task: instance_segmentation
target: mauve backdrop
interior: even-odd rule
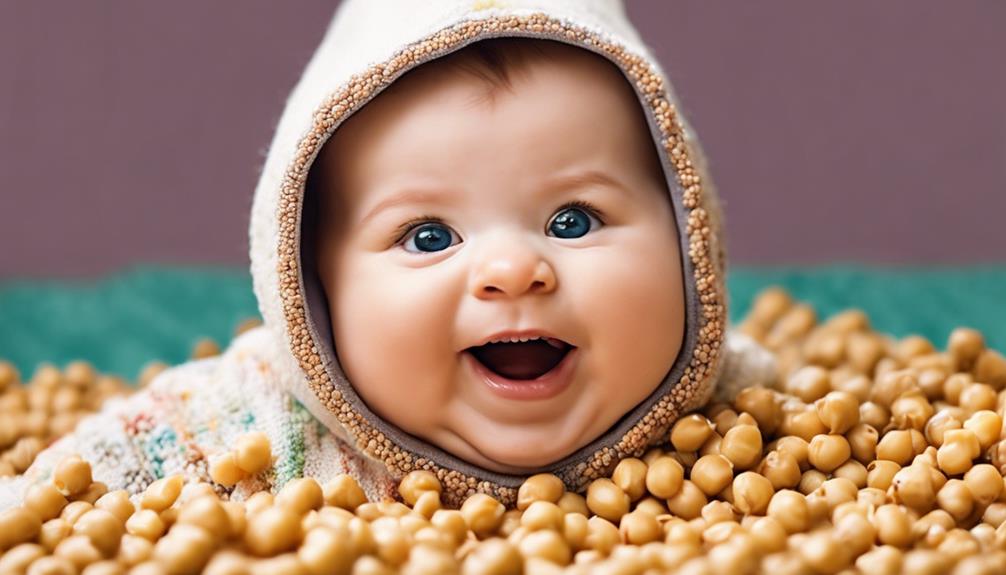
[[[730,257],[737,263],[824,263],[838,261],[921,264],[1006,261],[1006,2],[995,0],[897,0],[830,3],[783,0],[697,2],[629,0],[630,15],[663,62],[706,149],[727,209]],[[138,2],[134,0],[0,2],[0,277],[95,277],[139,262],[246,265],[246,225],[257,174],[286,97],[317,44],[337,3],[332,0],[275,0]]]

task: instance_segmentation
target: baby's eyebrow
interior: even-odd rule
[[[551,193],[559,191],[584,187],[589,186],[599,186],[611,188],[626,193],[629,188],[613,177],[601,171],[595,170],[587,170],[568,174],[559,175],[547,180],[542,190],[547,193]]]
[[[364,224],[381,212],[396,206],[410,204],[446,204],[452,195],[444,191],[439,191],[423,189],[405,189],[385,198],[379,202],[360,220],[360,225]]]

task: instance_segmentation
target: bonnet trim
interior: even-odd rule
[[[444,486],[443,497],[447,505],[458,505],[472,493],[487,493],[509,506],[516,501],[517,489],[527,476],[498,473],[479,468],[383,421],[367,407],[343,375],[333,352],[329,323],[315,320],[327,314],[316,278],[305,279],[303,269],[313,270],[313,263],[301,261],[301,221],[307,177],[313,160],[339,124],[409,70],[483,39],[519,37],[558,41],[595,52],[615,64],[633,87],[641,103],[660,157],[678,226],[686,304],[685,331],[680,352],[667,376],[650,395],[598,439],[542,471],[557,474],[570,490],[580,490],[595,478],[606,477],[621,458],[640,456],[649,446],[666,441],[668,430],[678,416],[703,404],[710,396],[720,366],[726,326],[724,274],[713,204],[704,191],[697,156],[661,76],[645,58],[596,32],[540,13],[524,16],[491,16],[459,22],[405,47],[390,59],[354,76],[315,110],[311,130],[299,141],[295,157],[284,172],[277,209],[279,293],[292,354],[305,375],[313,397],[300,399],[328,411],[320,417],[331,426],[333,417],[361,451],[384,464],[393,477],[401,477],[414,470],[425,469],[435,473]]]

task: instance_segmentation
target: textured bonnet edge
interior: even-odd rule
[[[360,450],[398,477],[418,468],[433,471],[444,485],[444,503],[455,505],[474,492],[484,492],[508,504],[515,501],[517,488],[526,476],[495,473],[470,464],[384,422],[368,409],[343,376],[332,351],[326,304],[308,258],[301,259],[301,216],[306,182],[311,163],[338,125],[408,70],[480,40],[502,37],[524,37],[559,41],[592,51],[615,63],[636,91],[647,117],[663,165],[678,224],[682,257],[687,310],[683,348],[667,377],[650,396],[601,437],[565,459],[543,469],[559,476],[570,489],[578,490],[594,479],[606,475],[621,458],[641,455],[650,445],[665,441],[668,429],[678,416],[704,403],[711,393],[721,366],[726,325],[725,275],[717,199],[705,172],[698,146],[680,115],[661,71],[645,57],[631,51],[607,35],[542,14],[496,15],[460,21],[407,46],[390,59],[354,76],[315,110],[311,130],[299,140],[294,159],[287,165],[280,181],[259,183],[277,190],[272,218],[262,216],[258,190],[251,236],[256,295],[279,346],[287,343],[290,354],[281,354],[289,378],[306,377],[306,382],[289,381],[289,390],[334,432],[354,443]],[[267,309],[278,293],[279,309]]]

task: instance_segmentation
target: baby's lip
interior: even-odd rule
[[[577,346],[558,337],[547,331],[538,329],[530,329],[528,330],[507,330],[495,333],[484,338],[477,343],[466,349],[473,347],[478,347],[492,343],[501,343],[525,341],[536,339],[541,339],[553,346],[559,349],[573,348]]]

